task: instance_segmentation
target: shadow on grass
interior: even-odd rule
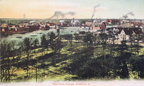
[[[70,74],[75,75],[77,75],[77,77],[73,77],[72,80],[78,79],[79,80],[95,78],[96,79],[115,79],[119,77],[122,79],[128,79],[129,77],[129,73],[127,64],[130,64],[128,63],[131,56],[131,53],[124,52],[123,55],[117,57],[113,57],[110,55],[109,54],[100,56],[101,57],[94,58],[93,55],[93,49],[87,48],[89,49],[86,49],[81,52],[74,54],[78,57],[72,58],[70,58],[74,61],[70,64],[66,66],[68,67],[64,67],[60,69],[65,70]],[[78,55],[79,54],[81,55]]]

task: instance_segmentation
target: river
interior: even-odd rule
[[[25,38],[27,37],[32,39],[36,39],[37,38],[40,42],[41,40],[41,38],[43,34],[47,35],[52,32],[57,33],[56,31],[57,30],[52,28],[49,30],[39,30],[27,33],[23,34],[16,34],[10,35],[6,37],[1,38],[0,40],[16,41],[21,41]],[[68,34],[74,34],[79,32],[80,31],[85,30],[83,28],[77,27],[62,27],[64,28],[60,29],[60,33],[61,35]]]

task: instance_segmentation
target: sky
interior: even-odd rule
[[[30,18],[45,19],[49,18],[54,15],[55,12],[58,11],[62,13],[75,12],[75,14],[73,15],[68,15],[64,16],[65,19],[72,18],[80,18],[78,19],[85,18],[91,18],[94,10],[94,8],[96,5],[100,5],[95,9],[95,14],[93,18],[120,18],[130,12],[133,12],[134,16],[130,15],[128,15],[128,18],[133,19],[144,19],[144,0],[0,0],[0,18],[24,18],[24,14],[25,16],[25,18]],[[57,18],[63,18],[60,16],[58,17],[54,17]]]

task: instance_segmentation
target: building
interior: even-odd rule
[[[79,26],[81,24],[79,20],[77,19],[72,19],[71,22],[72,26]]]

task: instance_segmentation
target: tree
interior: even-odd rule
[[[127,47],[126,42],[127,41],[123,40],[121,41],[121,45],[118,45],[120,46],[116,49],[119,50],[120,55],[119,56],[117,59],[118,59],[120,68],[119,74],[121,78],[129,78],[129,73],[127,64],[128,60],[131,56],[131,53],[130,53],[125,50],[128,50],[128,45]]]
[[[18,57],[22,58],[20,57],[22,56],[24,49],[24,45],[23,41],[19,41],[17,44],[17,48],[16,53],[17,51]]]
[[[137,71],[138,72],[138,76],[141,78],[144,78],[144,67],[143,69],[144,65],[144,55],[140,55],[142,56],[135,56],[130,59],[130,61],[132,65],[132,71]]]
[[[44,34],[41,39],[41,45],[43,49],[44,50],[48,48],[48,40],[46,40],[46,36]]]
[[[24,44],[24,50],[26,51],[27,55],[28,56],[29,56],[31,47],[33,46],[31,46],[31,42],[30,38],[24,38],[23,42]]]
[[[130,42],[131,52],[132,54],[133,43],[135,40],[135,38],[133,34],[130,34]]]
[[[0,19],[0,24],[6,23],[6,21],[2,19]]]
[[[51,32],[50,35],[50,42],[52,42],[56,37],[55,33],[53,32]]]
[[[62,38],[58,37],[54,39],[50,46],[51,46],[52,50],[54,50],[55,54],[56,52],[60,53],[60,49],[62,48],[62,44],[61,39]]]
[[[41,38],[41,45],[42,47],[46,47],[46,38],[44,34],[43,34]]]
[[[61,36],[63,37],[61,38],[65,38],[64,39],[69,41],[70,45],[71,46],[72,46],[72,42],[73,36],[72,34],[66,34]]]
[[[103,49],[103,55],[105,59],[105,54],[106,56],[105,51],[105,50],[107,46],[107,42],[108,36],[106,33],[103,33],[99,34],[101,40],[101,44]]]
[[[93,37],[92,33],[89,32],[85,34],[87,35],[84,36],[84,40],[83,40],[87,45],[87,47],[90,47],[92,45],[93,41]]]
[[[0,54],[1,63],[0,61],[1,64],[1,81],[10,81],[10,57],[11,49],[11,45],[9,41],[4,40],[0,42],[1,47],[0,49],[1,55]]]
[[[33,47],[36,48],[40,45],[37,44],[39,44],[39,40],[37,39],[36,38],[33,42]]]
[[[100,33],[99,35],[102,42],[106,42],[108,38],[108,35],[105,33]]]
[[[27,57],[26,61],[27,59],[26,64],[27,76],[26,75],[27,79],[29,76],[29,69],[28,64],[29,66],[29,61],[30,57],[29,59],[30,55],[30,50],[32,46],[31,45],[31,40],[29,38],[25,38],[23,41],[24,47],[25,52],[26,51],[27,56],[26,59]]]
[[[79,34],[74,34],[74,38],[78,43],[79,41],[80,39],[81,41],[81,36],[80,38]]]
[[[50,35],[50,46],[53,50],[55,46],[55,45],[54,41],[56,37],[55,33],[51,32]]]
[[[137,41],[135,45],[136,49],[136,51],[139,55],[139,51],[140,45],[139,44],[140,38],[140,34],[138,34],[137,33],[136,38]]]
[[[11,76],[15,75],[13,74],[16,69],[17,68],[13,65],[17,63],[16,60],[17,56],[16,58],[17,53],[16,55],[17,52],[16,51],[17,48],[16,41],[12,41],[14,40],[10,41],[10,50],[9,54],[10,56],[8,57],[13,57],[9,60],[10,62],[9,61],[10,65],[9,63],[10,71],[10,78],[11,80]]]

